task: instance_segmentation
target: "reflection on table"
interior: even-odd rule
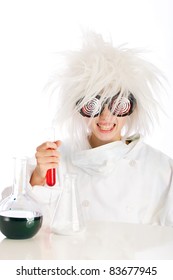
[[[0,236],[0,259],[7,260],[21,259],[25,260],[36,259],[44,260],[48,259],[53,260],[53,259],[62,260],[81,260],[88,259],[88,260],[111,259],[173,259],[173,228],[169,227],[153,226],[148,225],[126,224],[103,222],[88,223],[86,232],[70,236],[64,236],[51,233],[48,228],[42,228],[36,236],[30,239],[20,240],[13,240],[5,238],[1,233]]]

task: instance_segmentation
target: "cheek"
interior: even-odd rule
[[[85,123],[89,131],[89,132],[93,131],[97,124],[97,120],[96,119],[98,118],[85,118]]]
[[[119,128],[123,128],[127,121],[127,117],[120,117],[122,118],[118,117],[117,120],[118,118],[118,124]]]
[[[89,124],[90,129],[93,130],[94,130],[97,125],[97,123],[95,119],[92,119]]]

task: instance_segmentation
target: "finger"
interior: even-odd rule
[[[37,160],[37,164],[40,165],[52,163],[57,163],[57,165],[60,161],[60,159],[55,157],[44,157],[42,158],[38,158]]]
[[[35,149],[37,150],[35,151],[38,151],[50,149],[57,149],[57,147],[56,143],[48,141],[43,143]]]
[[[56,144],[57,148],[61,146],[62,143],[61,140],[58,140],[54,142]]]
[[[35,154],[36,159],[42,158],[53,157],[59,158],[60,156],[60,152],[57,150],[47,149],[49,150],[45,150],[37,151]]]
[[[46,170],[53,168],[57,168],[58,167],[58,163],[56,162],[57,163],[53,162],[48,162],[50,163],[40,164],[39,166],[40,170],[48,171]]]
[[[60,161],[60,159],[55,157],[48,157],[46,158],[38,158],[37,160],[37,164],[38,166],[42,166],[44,168],[46,165],[51,164],[55,164],[56,166],[59,165]]]

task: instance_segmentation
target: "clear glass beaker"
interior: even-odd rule
[[[24,239],[33,237],[37,233],[41,227],[43,219],[43,216],[36,202],[28,195],[26,191],[27,181],[26,175],[27,159],[25,158],[14,158],[14,174],[13,189],[11,195],[1,201],[0,206],[0,230],[7,238],[14,239]]]
[[[51,226],[51,231],[58,234],[67,235],[73,235],[73,234],[81,232],[85,230],[85,224],[81,206],[80,203],[77,187],[76,182],[77,178],[76,174],[66,174],[64,177],[62,189],[53,217],[52,223]]]

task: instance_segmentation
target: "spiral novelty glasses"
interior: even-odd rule
[[[109,98],[105,99],[101,104],[100,101],[101,96],[99,95],[97,95],[92,99],[85,104],[84,105],[79,111],[82,116],[90,118],[91,117],[96,117],[103,112],[104,109],[106,104],[108,104],[108,108],[111,112],[112,114],[117,116],[118,117],[123,117],[132,114],[136,106],[136,100],[132,94],[130,93],[128,97],[129,98],[123,97],[122,97],[118,100],[117,101],[118,97],[119,93],[117,94],[111,98]],[[78,105],[82,102],[83,98],[76,103],[76,105]]]

